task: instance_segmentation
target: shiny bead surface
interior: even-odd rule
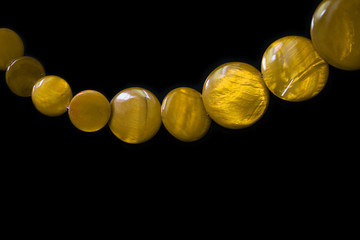
[[[32,100],[34,105],[38,111],[45,115],[50,116],[58,116],[66,112],[69,104],[72,98],[72,92],[70,87],[67,82],[63,79],[57,76],[45,76],[45,77],[36,82],[33,88],[32,95]]]
[[[313,16],[311,26],[311,38],[316,50],[329,64],[344,70],[360,70],[360,0],[325,0],[320,3]]]
[[[41,63],[32,57],[25,56],[16,59],[11,62],[8,67],[5,74],[6,82],[11,91],[17,95],[23,97],[27,97],[31,96],[32,89],[36,82],[41,78],[45,76],[45,71]]]
[[[265,52],[262,61],[261,69],[264,81],[270,91],[280,98],[289,101],[293,101],[295,102],[307,100],[317,95],[324,87],[328,79],[329,69],[328,65],[319,55],[315,50],[310,40],[306,38],[298,36],[287,36],[276,41],[269,46]]]
[[[88,132],[92,132],[97,131],[104,127],[107,124],[110,117],[110,103],[104,95],[99,92],[91,90],[86,90],[79,93],[73,97],[70,103],[68,112],[70,120],[76,128],[82,131]]]
[[[24,46],[22,41],[18,34],[16,33],[12,30],[5,28],[0,28],[0,70],[6,71],[7,67],[11,60],[20,57],[24,55]]]
[[[197,91],[191,88],[184,87],[180,87],[175,89],[168,93],[164,99],[161,107],[161,111],[162,121],[167,130],[176,138],[182,141],[186,142],[190,142],[198,140],[204,136],[208,132],[211,122],[211,120],[207,114],[203,103],[201,94]]]
[[[264,114],[269,102],[269,93],[261,77],[261,73],[254,67],[246,63],[234,62],[230,62],[217,67],[207,78],[204,85],[202,96],[206,111],[215,122],[224,127],[232,129],[239,129],[247,127],[255,123]]]
[[[160,103],[154,94],[144,88],[134,87],[120,91],[112,100],[110,104],[111,106],[111,116],[109,122],[109,127],[116,137],[125,142],[133,144],[136,144],[145,142],[152,138],[158,131],[161,125]]]

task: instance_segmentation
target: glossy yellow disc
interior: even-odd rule
[[[112,100],[110,104],[111,106],[111,116],[109,122],[109,126],[112,132],[122,141],[133,144],[142,143],[152,138],[158,131],[161,125],[160,103],[154,94],[144,88],[133,87],[120,91]]]
[[[217,67],[206,79],[203,89],[203,100],[206,110],[212,119],[220,125],[227,128],[234,129],[239,129],[247,127],[255,123],[264,114],[269,102],[269,93],[261,77],[261,73],[255,68],[249,64],[237,62],[230,62]]]
[[[20,37],[13,31],[9,29],[5,28],[0,28],[0,70],[1,70],[5,71],[10,61],[16,58],[20,57],[24,55],[24,46],[22,41]]]
[[[79,93],[73,97],[70,103],[68,112],[70,120],[77,129],[87,132],[92,132],[97,131],[104,127],[107,124],[110,117],[110,103],[104,95],[99,92],[91,90],[86,90]]]
[[[38,111],[45,115],[50,116],[58,116],[66,112],[72,97],[72,92],[70,87],[67,82],[63,79],[57,76],[46,76],[41,79],[37,81],[33,88],[32,95],[32,100],[34,105]]]
[[[191,88],[184,87],[180,87],[175,89],[168,93],[164,99],[161,107],[161,111],[162,121],[167,130],[176,138],[182,141],[186,142],[190,142],[198,140],[204,136],[208,131],[211,124],[211,120],[208,115],[206,111],[203,103],[201,94],[197,91]]]
[[[311,26],[311,38],[316,50],[329,64],[344,70],[360,70],[360,0],[325,0],[320,3],[313,16]]]
[[[27,56],[23,56],[12,61],[7,68],[5,78],[6,78],[6,82],[11,91],[17,95],[23,97],[27,97],[31,96],[32,89],[36,82],[41,78],[45,76],[45,71],[41,63],[35,59]]]
[[[261,69],[265,83],[271,92],[281,99],[297,102],[307,100],[317,95],[324,87],[328,79],[329,69],[328,65],[319,55],[315,50],[310,40],[304,37],[296,36],[287,36],[276,41],[269,46],[265,52],[262,61]]]

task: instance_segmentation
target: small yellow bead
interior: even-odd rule
[[[270,91],[280,98],[284,100],[296,102],[307,100],[317,95],[325,86],[328,78],[329,70],[328,64],[323,60],[315,50],[310,40],[304,37],[296,36],[288,36],[280,39],[271,44],[267,49],[264,54],[261,67],[264,81]]]
[[[82,131],[89,132],[94,132],[99,130],[104,127],[107,123],[110,117],[110,103],[104,95],[99,92],[91,90],[86,90],[79,93],[73,97],[70,103],[68,112],[70,120],[76,128]]]
[[[145,142],[152,138],[158,131],[161,125],[160,103],[154,94],[144,88],[133,87],[120,91],[112,100],[110,104],[111,106],[111,116],[109,122],[109,127],[116,137],[125,142],[133,144],[136,144]]]
[[[9,29],[5,28],[0,28],[0,70],[1,70],[5,71],[9,63],[14,59],[20,57],[24,55],[24,46],[22,41],[20,37],[13,31]]]
[[[45,76],[45,71],[43,67],[40,62],[31,57],[25,56],[16,59],[11,62],[6,71],[6,75],[5,76],[7,84],[11,91],[17,95],[23,97],[27,97],[31,96],[32,89],[36,82],[41,78]]]
[[[167,130],[176,138],[182,141],[186,142],[190,142],[198,140],[204,136],[208,132],[211,122],[211,120],[207,114],[203,103],[201,94],[197,91],[193,89],[185,87],[181,87],[173,90],[167,94],[163,101],[161,108],[162,121]]]
[[[37,81],[33,88],[32,95],[32,100],[34,105],[38,111],[45,115],[50,116],[58,116],[66,112],[72,97],[72,92],[70,87],[67,82],[63,79],[57,76],[45,76],[45,77]]]
[[[264,114],[269,102],[269,93],[261,77],[260,71],[248,64],[237,62],[231,62],[222,65],[215,69],[207,78],[204,85],[202,95],[206,111],[215,122],[224,127],[232,129],[239,129],[247,127],[255,123]]]
[[[325,0],[320,3],[313,16],[311,26],[311,37],[315,48],[318,52],[320,56],[326,60],[331,65],[344,70],[360,70],[360,0]]]

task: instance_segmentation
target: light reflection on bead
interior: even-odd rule
[[[200,93],[194,89],[185,87],[181,87],[173,90],[168,93],[164,99],[161,108],[162,121],[167,130],[176,138],[182,141],[186,142],[190,142],[198,140],[204,136],[210,128],[211,120],[207,114],[205,108],[203,104],[202,97]]]
[[[67,108],[72,98],[72,92],[70,87],[66,81],[60,77],[51,75],[52,76],[46,76],[38,81],[36,83],[33,88],[32,95],[32,100],[34,105],[38,111],[45,115],[50,116],[57,116],[61,115],[67,111]]]
[[[154,94],[144,88],[134,87],[120,91],[112,100],[110,104],[111,106],[111,116],[109,122],[109,127],[116,137],[125,142],[133,144],[136,144],[145,142],[152,138],[158,131],[161,125],[160,103]]]
[[[320,3],[313,16],[311,24],[311,36],[313,44],[320,55],[323,58],[331,65],[344,70],[360,70],[360,0],[325,0]]]
[[[306,38],[298,36],[288,36],[277,40],[268,47],[264,54],[261,67],[264,81],[270,91],[280,98],[289,101],[293,101],[295,102],[307,100],[317,95],[324,87],[328,79],[329,69],[328,65],[319,55],[315,50],[310,40]]]
[[[220,66],[210,73],[205,82],[202,95],[206,110],[212,119],[220,125],[227,128],[234,129],[239,129],[248,127],[258,121],[264,113],[269,103],[269,93],[261,77],[261,73],[254,67],[246,63],[234,62],[230,62]]]

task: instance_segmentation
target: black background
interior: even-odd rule
[[[208,134],[200,141],[192,143],[183,143],[172,137],[163,126],[153,139],[143,144],[135,145],[126,144],[117,139],[107,127],[95,133],[83,133],[71,125],[67,114],[54,118],[41,115],[33,106],[30,98],[19,98],[8,89],[2,71],[0,85],[2,134],[2,162],[4,171],[11,172],[10,182],[19,179],[24,184],[28,181],[42,189],[60,189],[66,196],[77,193],[101,195],[111,198],[112,194],[119,193],[129,201],[129,192],[140,194],[141,199],[148,199],[160,193],[171,196],[168,201],[178,197],[189,203],[188,197],[207,191],[235,201],[237,193],[258,196],[248,201],[258,201],[276,192],[296,195],[296,191],[305,191],[305,198],[352,182],[354,166],[358,158],[360,71],[343,71],[330,67],[330,74],[327,86],[320,94],[311,100],[299,103],[286,102],[271,95],[269,108],[261,120],[251,127],[241,130],[227,130],[213,123]],[[115,94],[125,88],[139,86],[152,91],[161,101],[171,89],[182,86],[191,87],[201,92],[206,77],[216,66],[231,61],[246,62],[260,69],[262,55],[270,43],[281,37],[289,35],[298,35],[310,38],[311,17],[319,1],[301,1],[301,4],[290,1],[268,1],[210,2],[199,4],[185,2],[120,4],[116,2],[72,5],[64,2],[41,5],[22,3],[21,11],[12,7],[0,16],[0,27],[13,28],[22,38],[25,45],[25,54],[37,58],[44,66],[48,75],[57,75],[67,80],[75,94],[83,90],[92,89],[102,92],[110,101]]]

